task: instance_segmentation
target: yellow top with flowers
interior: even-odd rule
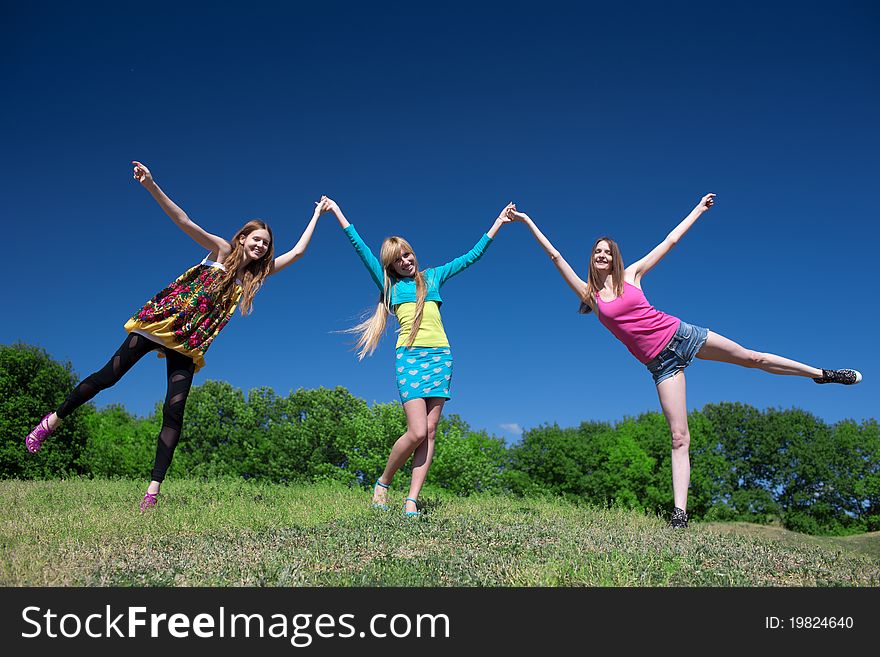
[[[158,293],[128,320],[124,326],[127,331],[139,334],[191,358],[195,362],[195,372],[205,365],[204,355],[216,336],[228,322],[234,312],[242,293],[240,282],[236,281],[232,297],[226,307],[219,307],[222,281],[225,269],[221,263],[211,261],[206,257],[202,262],[188,270]]]

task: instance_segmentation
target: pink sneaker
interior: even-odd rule
[[[140,510],[142,514],[149,509],[153,508],[157,506],[158,500],[157,500],[159,493],[151,493],[147,492],[144,497],[140,504]]]
[[[25,440],[27,450],[31,453],[35,453],[39,451],[44,440],[52,434],[53,430],[49,426],[48,419],[52,412],[43,417],[37,425],[27,436]]]

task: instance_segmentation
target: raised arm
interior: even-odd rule
[[[592,307],[592,300],[587,298],[587,283],[581,279],[544,234],[538,228],[534,222],[527,214],[517,211],[515,207],[509,211],[508,215],[512,220],[521,222],[527,225],[538,242],[548,255],[566,282],[583,303],[587,303]]]
[[[481,258],[502,225],[512,221],[508,216],[508,211],[514,207],[511,202],[500,213],[487,233],[485,233],[470,251],[441,266],[434,268],[434,276],[438,286],[442,286],[448,279],[464,270]]]
[[[667,255],[672,248],[687,232],[702,214],[706,212],[714,203],[715,194],[711,193],[704,196],[691,212],[668,234],[665,239],[641,259],[633,263],[626,268],[626,277],[633,280],[637,287],[641,278],[659,263],[661,259]]]
[[[153,197],[164,211],[180,229],[202,247],[211,252],[211,260],[222,261],[231,250],[231,246],[225,239],[207,232],[189,218],[187,214],[168,197],[159,187],[154,180],[149,169],[139,161],[133,161],[134,168],[133,176]]]
[[[508,215],[508,213],[511,209],[515,209],[513,202],[510,202],[501,212],[495,220],[492,226],[486,234],[490,239],[494,239],[501,226],[512,221]]]
[[[326,197],[322,197],[323,210],[332,212],[336,217],[339,222],[340,226],[346,234],[351,242],[356,252],[360,257],[380,291],[384,290],[384,272],[378,260],[356,231],[354,226],[348,222],[338,205],[333,201]]]
[[[325,209],[325,202],[323,196],[321,200],[315,203],[315,209],[312,217],[295,246],[289,251],[274,259],[273,268],[269,275],[277,273],[291,264],[303,256],[311,240],[317,223],[320,216]]]

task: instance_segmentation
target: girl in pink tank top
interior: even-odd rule
[[[707,194],[685,218],[649,254],[625,268],[618,245],[609,237],[601,237],[595,242],[590,257],[588,281],[582,280],[527,215],[514,209],[509,214],[511,219],[525,223],[550,257],[565,280],[581,300],[581,313],[595,312],[599,320],[641,362],[645,364],[653,376],[662,408],[670,428],[672,441],[672,475],[674,507],[670,523],[672,527],[687,527],[687,494],[690,476],[689,441],[684,370],[694,358],[726,362],[775,374],[808,377],[819,383],[856,384],[863,378],[858,371],[849,369],[831,370],[817,368],[776,355],[750,350],[713,331],[686,323],[651,306],[641,289],[641,279],[660,261],[703,214],[713,206],[715,194]]]

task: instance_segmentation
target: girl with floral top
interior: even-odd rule
[[[286,253],[275,259],[272,232],[266,224],[258,220],[248,221],[229,242],[202,229],[158,187],[147,167],[134,160],[133,177],[144,186],[177,226],[198,244],[209,251],[209,255],[158,293],[131,317],[123,328],[129,333],[116,352],[103,368],[82,380],[57,410],[46,415],[26,437],[26,448],[34,454],[63,419],[103,390],[115,384],[138,360],[152,350],[167,361],[167,390],[154,465],[149,486],[140,506],[141,512],[156,505],[161,485],[180,437],[185,404],[195,373],[205,365],[204,354],[239,306],[242,316],[251,313],[254,296],[266,278],[290,265],[305,253],[323,208],[317,203],[312,217],[296,245]]]
[[[407,430],[394,444],[384,471],[373,487],[373,507],[387,509],[386,494],[394,474],[413,454],[412,480],[403,510],[405,516],[414,517],[419,515],[417,500],[433,458],[435,433],[445,401],[450,398],[453,357],[440,314],[441,299],[440,290],[447,280],[479,260],[502,225],[509,222],[507,214],[512,205],[505,208],[488,231],[469,252],[442,266],[421,271],[411,245],[401,237],[394,236],[384,239],[378,260],[360,237],[354,226],[349,223],[336,203],[323,196],[324,207],[334,213],[357,253],[364,263],[380,293],[374,314],[350,331],[358,335],[359,358],[372,354],[385,330],[388,313],[395,314],[400,325],[395,362],[395,377],[407,422]]]

